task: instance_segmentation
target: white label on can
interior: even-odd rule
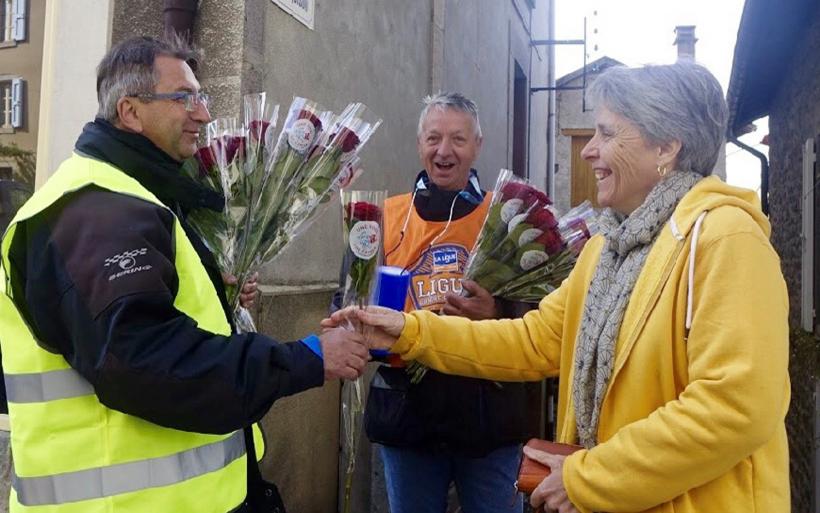
[[[349,245],[355,256],[361,259],[369,260],[375,256],[378,251],[380,242],[380,227],[378,222],[374,221],[358,221],[351,229],[349,235]]]

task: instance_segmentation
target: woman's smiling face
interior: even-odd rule
[[[649,142],[641,134],[637,126],[625,117],[611,111],[602,105],[596,109],[596,128],[595,135],[583,149],[581,153],[582,158],[589,161],[595,174],[597,186],[597,202],[603,207],[609,207],[621,214],[628,215],[643,203],[649,193],[661,179],[658,169],[658,165],[665,166],[671,171],[672,162],[662,163],[664,152],[660,145]]]

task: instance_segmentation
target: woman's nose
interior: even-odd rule
[[[590,160],[594,158],[597,154],[597,148],[594,143],[594,137],[582,148],[580,155],[584,160]]]

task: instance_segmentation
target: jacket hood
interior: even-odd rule
[[[693,227],[697,218],[703,213],[722,206],[733,206],[742,209],[749,214],[760,227],[766,237],[770,237],[771,227],[768,219],[763,213],[760,206],[760,200],[756,192],[751,190],[732,186],[725,183],[717,176],[709,176],[697,183],[682,199],[672,216],[672,220],[682,235],[686,236]]]

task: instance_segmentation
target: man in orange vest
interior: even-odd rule
[[[445,513],[449,486],[454,481],[464,513],[522,512],[522,502],[513,489],[519,461],[519,444],[529,435],[526,420],[527,390],[523,383],[498,384],[490,381],[446,375],[431,370],[417,383],[411,383],[405,367],[380,366],[372,382],[365,415],[365,428],[371,442],[380,443],[391,513]],[[423,169],[417,176],[411,193],[391,197],[385,203],[384,236],[385,264],[408,269],[412,277],[404,309],[424,309],[476,319],[504,317],[502,304],[474,282],[462,281],[467,259],[485,219],[491,196],[481,190],[473,164],[481,149],[482,135],[475,103],[459,93],[441,93],[427,98],[419,120],[417,146]],[[470,297],[461,296],[463,288]]]

